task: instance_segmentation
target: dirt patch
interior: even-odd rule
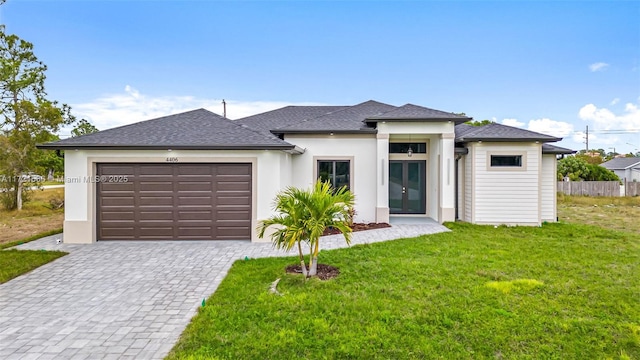
[[[387,223],[354,223],[352,227],[352,231],[355,232],[369,230],[392,227]],[[330,227],[325,229],[323,235],[329,235],[340,234],[339,230]]]
[[[15,218],[0,222],[0,244],[2,244],[27,238],[35,235],[56,229],[62,228],[64,217],[63,213],[46,216],[41,216],[25,218]]]
[[[324,264],[317,264],[317,277],[321,280],[328,280],[337,277],[340,273],[338,268],[330,265]],[[290,265],[285,268],[287,273],[294,274],[302,274],[301,265]]]

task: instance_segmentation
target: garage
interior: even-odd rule
[[[97,163],[96,190],[97,240],[251,240],[252,194],[252,166],[248,163],[189,163],[169,163]]]

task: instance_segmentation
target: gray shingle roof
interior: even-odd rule
[[[545,154],[572,154],[577,152],[574,150],[569,149],[550,144],[546,143],[542,144],[542,153]]]
[[[606,162],[605,162],[600,165],[610,170],[619,170],[631,168],[640,168],[640,157],[622,157],[620,158],[615,158]]]
[[[483,141],[494,141],[498,142],[515,141],[529,141],[552,142],[563,140],[559,138],[527,130],[509,126],[496,123],[492,123],[482,126],[473,126],[465,124],[457,125],[455,129],[456,135],[456,142]]]
[[[277,138],[265,134],[229,120],[205,109],[200,109],[149,120],[102,131],[95,133],[41,145],[38,147],[46,149],[85,148],[133,149],[137,148],[152,149],[283,149],[292,149],[294,146]]]
[[[347,108],[349,106],[288,106],[279,109],[235,120],[236,123],[248,126],[252,128],[263,132],[269,136],[274,136],[271,132],[271,130],[285,127],[310,119],[314,118]]]
[[[407,121],[405,120],[414,121],[418,120],[425,121],[434,120],[436,121],[449,120],[460,123],[472,120],[469,117],[424,107],[411,104],[406,104],[388,112],[379,115],[368,117],[366,122],[389,121]]]
[[[351,106],[320,116],[304,120],[284,127],[271,129],[273,133],[285,134],[290,133],[336,132],[350,133],[355,132],[369,132],[376,133],[375,129],[366,125],[363,121],[369,117],[378,115],[395,109],[397,107],[390,105],[371,100],[352,106]]]

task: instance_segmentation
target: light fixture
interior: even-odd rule
[[[331,131],[329,135],[332,136],[335,134],[332,132]]]
[[[413,151],[411,147],[410,145],[407,151],[407,153],[408,157],[412,157]]]

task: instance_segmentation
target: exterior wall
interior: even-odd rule
[[[464,187],[465,191],[464,200],[464,216],[462,220],[473,223],[474,221],[473,213],[474,213],[473,203],[474,193],[474,185],[475,181],[473,168],[474,160],[475,147],[472,142],[468,147],[469,153],[464,157],[465,161],[464,166],[465,182]]]
[[[637,169],[629,169],[630,171],[630,175],[627,181],[631,182],[636,181],[636,182],[640,182],[640,168],[635,168]]]
[[[557,194],[557,167],[556,156],[553,154],[543,154],[542,158],[541,181],[540,185],[541,195],[541,221],[556,222],[557,220],[556,206]]]
[[[541,221],[540,198],[541,145],[533,143],[490,143],[485,142],[474,144],[474,163],[472,167],[473,174],[472,201],[472,222],[480,224],[535,225],[539,225]],[[490,154],[499,155],[523,155],[523,167],[509,168],[490,167]]]
[[[351,189],[355,196],[356,222],[373,222],[377,220],[376,212],[377,202],[376,198],[377,190],[376,180],[378,180],[376,159],[377,149],[376,134],[366,135],[325,135],[293,134],[284,136],[286,141],[306,149],[304,154],[292,156],[292,185],[297,187],[308,188],[317,180],[313,175],[317,172],[317,159],[333,159],[337,160],[346,159],[351,160]]]
[[[83,180],[96,174],[96,163],[114,162],[165,163],[171,158],[172,162],[189,163],[209,163],[232,162],[252,163],[252,192],[253,196],[252,213],[252,241],[262,241],[269,242],[268,238],[258,239],[255,229],[259,221],[268,218],[272,213],[271,205],[274,197],[281,188],[290,185],[290,179],[286,170],[281,171],[281,167],[287,167],[291,156],[281,151],[245,151],[145,150],[136,151],[126,150],[80,150],[65,152],[65,202],[64,243],[91,243],[96,241],[96,188],[95,183]]]
[[[455,221],[455,212],[454,155],[454,123],[449,121],[435,122],[381,122],[377,123],[378,136],[390,136],[389,142],[408,142],[427,141],[426,182],[426,215],[440,222]],[[378,161],[388,161],[388,157],[384,159],[378,159]],[[388,191],[388,184],[383,191]],[[388,171],[386,177],[388,181]]]
[[[456,162],[457,170],[457,201],[456,205],[457,213],[457,218],[456,220],[460,219],[461,220],[465,218],[465,209],[464,205],[465,201],[465,156],[461,156],[459,160]]]

